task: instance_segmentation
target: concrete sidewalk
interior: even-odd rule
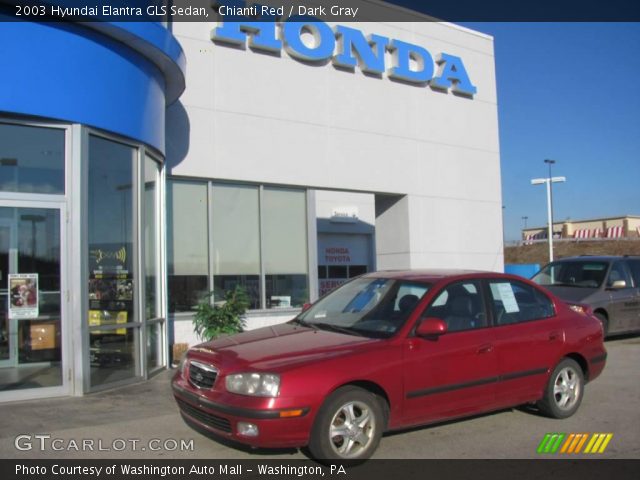
[[[258,452],[223,444],[200,434],[184,423],[173,398],[169,382],[175,370],[162,372],[147,382],[80,397],[67,397],[0,404],[0,458],[18,459],[41,458],[92,458],[165,459],[180,458],[185,459],[204,458],[255,459]],[[295,450],[265,452],[268,458],[307,458]],[[50,435],[41,441],[33,435]],[[28,450],[21,450],[16,447],[16,441],[21,448],[32,448]],[[41,449],[41,443],[45,443],[45,449]]]

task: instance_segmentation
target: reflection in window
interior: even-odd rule
[[[208,278],[212,277],[216,300],[223,298],[224,292],[240,286],[248,293],[251,309],[301,307],[308,299],[308,280],[306,191],[300,190],[265,187],[261,195],[260,188],[256,186],[184,181],[175,179],[168,182],[168,238],[169,304],[171,312],[193,311],[196,305],[208,291]],[[207,184],[211,189],[212,203],[207,202]],[[263,281],[266,292],[261,292]],[[209,251],[209,230],[211,235]],[[261,303],[266,296],[266,304]]]
[[[536,289],[530,286],[520,282],[507,280],[501,281],[496,280],[489,283],[492,300],[492,304],[494,320],[496,325],[506,325],[551,317],[555,314],[553,305],[550,299]]]
[[[139,327],[132,328],[122,328],[106,331],[99,331],[93,330],[90,335],[90,344],[91,386],[101,385],[126,380],[139,375],[138,343]]]
[[[132,147],[91,135],[89,139],[88,198],[89,303],[88,321],[90,329],[91,381],[92,386],[133,377],[139,375],[137,364],[137,349],[134,341],[138,335],[138,328],[129,329],[117,326],[139,321],[134,312],[135,279],[133,272],[133,216],[134,206],[133,173],[137,151]]]
[[[0,124],[0,191],[47,194],[63,194],[65,190],[64,183],[65,131],[60,129],[4,124]]]
[[[264,188],[262,212],[263,226],[263,241],[262,252],[265,271],[267,308],[288,307],[301,307],[309,299],[307,276],[307,264],[306,196],[304,191],[274,188]]]
[[[224,299],[224,291],[233,289],[238,285],[244,288],[248,295],[251,303],[249,309],[255,309],[260,308],[260,299],[259,276],[260,271],[259,214],[259,191],[257,187],[214,184],[213,191],[212,214],[213,218],[212,238],[212,253],[214,269],[214,283],[216,294],[216,300]]]
[[[60,213],[58,209],[0,207],[0,390],[9,390],[57,386],[62,385],[61,299],[60,284]]]
[[[145,297],[146,319],[152,319],[158,317],[158,279],[157,244],[158,240],[157,231],[157,186],[159,171],[159,164],[149,157],[146,156],[144,166],[144,218],[143,222],[144,236],[145,270]]]
[[[200,300],[209,291],[208,282],[207,185],[203,182],[167,181],[167,252],[169,312],[175,312],[192,311]]]

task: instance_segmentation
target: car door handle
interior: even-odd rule
[[[555,341],[561,338],[561,332],[556,331],[552,331],[554,332],[549,333],[549,341]]]
[[[493,345],[491,344],[484,344],[477,349],[477,354],[484,354],[489,353],[493,351]]]

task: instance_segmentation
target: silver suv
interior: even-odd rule
[[[640,331],[640,256],[581,256],[561,259],[546,265],[542,270],[532,277],[533,281],[549,290],[565,301],[587,304],[592,308],[595,314],[601,321],[606,335],[617,334]]]

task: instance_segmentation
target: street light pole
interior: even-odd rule
[[[553,209],[553,196],[552,181],[549,184],[549,199],[550,217],[551,227],[551,233],[553,236],[553,224],[554,220]],[[548,165],[548,178],[551,179],[552,177],[552,173],[551,171],[552,167],[557,161],[545,158],[544,163]]]
[[[547,202],[548,231],[549,262],[553,262],[553,240],[552,217],[551,190],[551,183],[565,182],[567,178],[563,177],[550,177],[548,178],[544,178],[532,179],[531,182],[532,185],[546,184]]]

